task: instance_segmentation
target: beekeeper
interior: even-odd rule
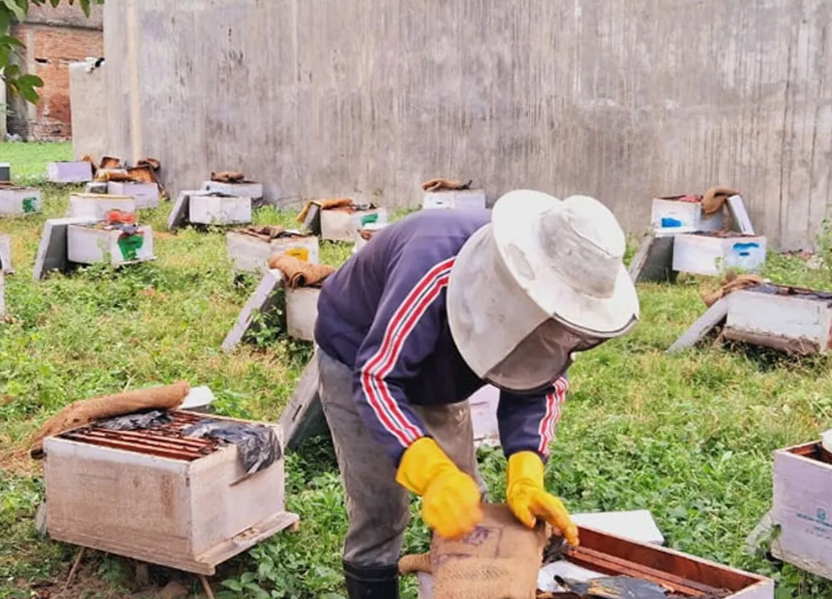
[[[532,528],[539,517],[561,530],[570,543],[578,543],[577,530],[561,501],[544,489],[544,465],[567,392],[566,374],[574,353],[589,350],[632,329],[639,316],[637,293],[623,264],[626,237],[612,213],[597,200],[580,195],[561,200],[537,191],[513,191],[499,199],[492,210],[424,210],[386,227],[325,282],[320,296],[315,337],[318,349],[321,402],[331,431],[346,492],[349,523],[344,550],[344,568],[349,598],[398,598],[397,563],[408,518],[409,491],[422,496],[422,519],[437,534],[454,539],[470,533],[482,517],[472,427],[466,398],[489,383],[500,389],[498,419],[502,447],[507,457],[507,502],[518,520]]]

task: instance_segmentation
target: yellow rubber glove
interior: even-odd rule
[[[535,526],[537,517],[541,518],[560,531],[569,543],[574,546],[579,545],[578,530],[561,500],[545,491],[543,485],[544,465],[540,457],[535,452],[523,451],[512,455],[508,460],[507,483],[507,501],[512,511],[519,521],[531,529]]]
[[[483,517],[480,505],[481,494],[473,478],[461,471],[447,456],[432,438],[423,437],[414,442],[404,453],[397,471],[396,481],[409,490],[423,497],[422,516],[426,524],[441,536],[450,539],[458,539],[470,533]]]

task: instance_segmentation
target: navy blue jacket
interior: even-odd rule
[[[366,246],[325,281],[319,300],[315,339],[321,350],[354,370],[354,396],[359,412],[375,438],[398,464],[405,449],[418,438],[429,435],[411,405],[448,404],[463,401],[486,383],[467,366],[452,338],[446,311],[447,284],[455,259],[468,237],[490,222],[491,214],[488,210],[433,210],[420,211],[380,230]],[[537,452],[545,461],[569,385],[562,377],[545,392],[523,396],[501,391],[498,410],[501,443],[506,456],[525,450]]]

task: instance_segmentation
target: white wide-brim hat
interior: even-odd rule
[[[547,320],[553,319],[582,335],[598,339],[608,339],[622,335],[632,328],[639,316],[639,303],[635,287],[623,263],[627,240],[614,215],[601,202],[586,196],[572,196],[563,201],[538,191],[520,190],[503,195],[494,205],[491,222],[468,240],[457,257],[450,276],[448,292],[448,314],[452,335],[464,359],[478,375],[483,376]]]

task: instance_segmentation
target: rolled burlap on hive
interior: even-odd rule
[[[133,391],[76,401],[65,407],[43,425],[36,435],[30,454],[32,458],[39,459],[44,456],[43,447],[44,439],[98,420],[151,409],[173,409],[181,405],[190,390],[190,384],[184,380],[171,385]]]
[[[273,254],[268,261],[269,269],[277,269],[281,271],[285,278],[287,287],[291,288],[319,286],[329,275],[333,273],[336,269],[328,265],[310,263],[285,254]]]
[[[739,274],[729,270],[726,274],[719,289],[710,292],[706,291],[701,293],[704,302],[709,308],[718,301],[735,291],[756,287],[766,282],[761,276],[754,274]]]
[[[472,182],[474,181],[470,180],[464,183],[460,181],[452,180],[441,178],[436,178],[423,182],[421,185],[422,189],[427,192],[465,190],[470,189]]]
[[[434,535],[429,554],[403,556],[399,563],[399,569],[402,574],[417,572],[431,573],[433,577],[433,599],[534,599],[536,594],[537,578],[542,561],[542,553],[547,541],[547,528],[541,524],[533,530],[527,528],[515,518],[508,506],[504,504],[483,504],[484,519],[472,533],[460,540],[453,541]]]

